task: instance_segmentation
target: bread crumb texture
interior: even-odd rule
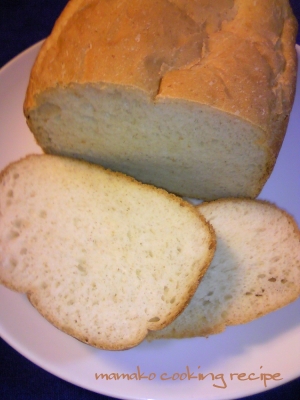
[[[297,299],[300,295],[300,231],[292,217],[282,210],[267,202],[250,200],[225,199],[217,201],[204,203],[197,208],[213,226],[217,236],[217,249],[212,262],[195,295],[187,308],[173,323],[163,330],[149,335],[149,339],[162,338],[175,338],[199,336],[205,336],[221,332],[228,326],[246,323],[282,307]]]
[[[24,107],[27,123],[45,152],[82,158],[130,175],[140,180],[184,196],[210,200],[222,197],[256,197],[260,191],[271,172],[283,140],[293,102],[296,83],[296,62],[295,39],[298,25],[287,0],[220,0],[216,1],[198,0],[101,0],[74,0],[69,2],[42,48],[32,70]]]
[[[0,176],[0,282],[13,290],[26,293],[30,301],[44,317],[58,328],[84,342],[96,347],[113,350],[129,348],[141,342],[149,331],[164,328],[182,311],[195,291],[213,256],[215,243],[214,234],[210,226],[190,204],[162,190],[139,183],[131,178],[105,170],[100,167],[82,161],[46,155],[28,157],[7,167]]]

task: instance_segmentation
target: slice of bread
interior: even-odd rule
[[[214,233],[210,226],[192,205],[164,191],[138,182],[131,178],[82,161],[46,155],[28,157],[7,167],[0,176],[0,282],[10,288],[27,294],[30,301],[44,317],[61,330],[93,346],[110,350],[131,348],[141,342],[150,330],[161,329],[170,323],[185,307],[195,291],[213,256],[215,244]]]
[[[226,326],[246,323],[284,306],[297,299],[300,294],[300,232],[293,218],[284,211],[267,202],[251,200],[226,199],[202,204],[197,208],[213,226],[217,236],[217,249],[213,260],[195,295],[187,308],[174,322],[162,331],[155,333],[150,333],[149,338],[175,338],[199,336],[205,336],[223,331]]]
[[[86,159],[182,196],[210,200],[222,197],[256,197],[271,173],[284,137],[293,102],[296,85],[296,57],[295,42],[297,23],[287,0],[263,0],[253,5],[253,0],[130,0],[95,1],[91,0],[71,0],[67,5],[41,49],[32,70],[24,106],[27,123],[44,152]]]

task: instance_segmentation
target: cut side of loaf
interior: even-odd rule
[[[267,202],[250,200],[224,199],[212,202],[204,203],[198,207],[199,212],[210,222],[215,230],[217,238],[217,249],[212,262],[207,272],[188,307],[174,322],[162,331],[150,333],[149,339],[166,338],[179,338],[201,336],[206,336],[222,332],[228,326],[246,323],[291,303],[300,296],[300,231],[292,217],[284,211]]]
[[[170,323],[186,306],[195,291],[213,256],[216,238],[211,227],[190,204],[164,191],[138,182],[131,178],[82,161],[47,155],[28,156],[8,166],[0,175],[0,282],[11,289],[26,293],[31,303],[44,317],[58,328],[80,340],[96,347],[113,350],[130,348],[141,342],[150,330],[161,329]]]
[[[52,32],[43,45],[32,70],[24,106],[27,123],[44,152],[84,159],[124,173],[182,196],[208,200],[223,197],[256,197],[271,173],[284,137],[293,102],[296,83],[296,57],[295,42],[297,24],[287,0],[266,0],[257,2],[253,7],[253,0],[194,0],[134,0],[130,1],[116,0],[107,1],[73,0],[67,6],[57,21]]]

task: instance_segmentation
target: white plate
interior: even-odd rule
[[[133,349],[121,352],[101,351],[83,344],[61,332],[44,320],[30,304],[25,296],[0,287],[0,332],[2,337],[19,352],[39,366],[65,380],[95,392],[123,399],[188,400],[234,399],[260,392],[287,382],[300,375],[300,300],[282,309],[244,326],[230,327],[223,333],[206,339],[202,338],[144,343]],[[22,105],[30,68],[41,44],[37,44],[16,58],[0,71],[0,170],[10,162],[26,154],[40,151],[26,125],[22,112]],[[300,122],[298,117],[300,110],[300,89],[298,91],[287,134],[274,171],[260,197],[272,201],[292,213],[300,226]],[[125,375],[116,380],[96,379],[95,374],[107,373],[111,379],[119,374],[129,374],[132,379],[128,380]],[[242,380],[243,376],[229,374],[245,373],[250,378],[261,377],[261,374],[272,374],[266,382],[260,379]],[[205,379],[199,380],[187,375],[187,369],[195,375],[211,373]]]

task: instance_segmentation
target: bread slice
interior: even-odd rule
[[[222,332],[227,326],[246,323],[282,307],[297,299],[300,294],[300,231],[292,217],[284,211],[267,202],[250,200],[224,199],[217,201],[204,203],[197,208],[213,226],[217,236],[217,249],[213,260],[208,270],[189,305],[181,315],[170,325],[162,331],[150,333],[149,338],[177,338],[209,335]]]
[[[185,307],[195,291],[213,256],[215,244],[214,233],[210,226],[190,204],[162,190],[139,183],[131,178],[105,170],[100,167],[82,161],[47,155],[38,155],[29,157],[10,165],[0,176],[0,282],[13,290],[26,293],[31,303],[44,317],[58,328],[80,340],[96,347],[113,350],[130,348],[141,342],[150,330],[161,329],[170,323]]]
[[[222,197],[256,197],[271,173],[284,137],[293,102],[296,84],[296,57],[295,42],[297,23],[292,13],[288,0],[270,0],[258,1],[254,8],[252,0],[154,0],[108,1],[72,0],[67,5],[42,48],[32,70],[24,107],[27,123],[44,152],[86,159],[116,171],[121,171],[140,180],[183,196],[201,199],[216,199]]]

